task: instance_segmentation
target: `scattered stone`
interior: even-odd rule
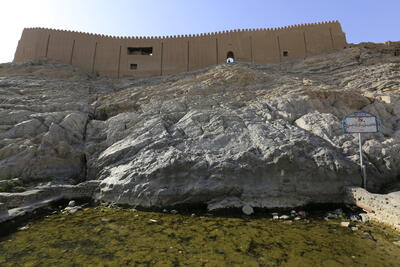
[[[197,214],[193,213],[192,212],[191,217],[195,217],[196,215]]]
[[[168,213],[168,210],[167,209],[163,209],[164,214],[165,213]]]
[[[275,212],[270,214],[273,216],[279,216],[279,214]]]
[[[279,216],[278,215],[274,215],[273,218],[274,220],[278,220],[279,218]]]
[[[363,223],[370,221],[368,220],[370,220],[370,216],[366,213],[362,213],[360,214],[361,220]]]
[[[350,223],[351,222],[342,222],[339,224],[343,227],[349,227]]]
[[[102,217],[101,222],[105,223],[109,223],[110,221],[110,219],[104,218],[103,219]]]
[[[24,227],[20,227],[17,229],[21,231],[29,229],[29,226],[22,226]]]
[[[174,209],[169,212],[172,214],[177,214],[178,212],[178,211]]]
[[[351,227],[352,232],[353,231],[357,231],[358,229],[358,227],[354,226],[355,227]]]
[[[336,219],[339,217],[335,214],[331,213],[327,213],[326,217],[324,218],[331,219]]]
[[[242,212],[246,215],[250,215],[254,213],[254,211],[252,207],[248,205],[246,205],[242,207]]]
[[[297,221],[302,219],[300,218],[302,217],[298,217],[298,216],[293,219]]]
[[[130,211],[135,212],[137,212],[137,209],[133,208],[131,209],[130,210]]]
[[[400,247],[400,240],[399,241],[395,241],[392,243]]]
[[[70,214],[74,214],[79,210],[77,209],[73,208],[75,209],[71,209],[67,212]]]
[[[63,211],[63,213],[75,214],[77,211],[82,209],[82,207],[80,206],[72,206],[74,207],[67,206]]]
[[[152,223],[157,223],[158,221],[154,219],[150,219],[149,222]]]
[[[339,216],[344,216],[344,214],[343,210],[339,208],[340,209],[336,209],[333,213]]]
[[[282,220],[286,220],[290,219],[290,216],[286,215],[283,215],[278,218]]]
[[[363,236],[364,239],[368,239],[373,241],[377,241],[374,237],[370,231],[364,231]]]
[[[77,204],[76,203],[74,200],[71,200],[70,202],[69,200],[68,207],[73,207]]]

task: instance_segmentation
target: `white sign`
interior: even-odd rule
[[[361,171],[363,179],[363,185],[366,190],[367,188],[367,178],[366,167],[363,163],[362,144],[362,140],[361,133],[375,133],[379,132],[379,122],[376,116],[366,112],[356,112],[352,114],[344,117],[342,121],[343,129],[345,133],[358,133],[359,141],[360,163]]]
[[[352,114],[344,117],[342,122],[343,124],[343,129],[345,133],[375,133],[379,132],[379,123],[377,117],[371,114],[364,112],[356,112]]]

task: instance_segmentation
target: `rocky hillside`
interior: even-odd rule
[[[8,180],[18,177],[22,187],[28,188],[45,183],[77,183],[88,180],[101,180],[101,191],[96,197],[102,200],[146,206],[164,206],[180,204],[205,203],[210,208],[249,205],[267,207],[295,206],[311,202],[333,202],[342,201],[344,185],[361,185],[358,162],[358,140],[355,135],[343,134],[340,121],[344,115],[361,110],[376,114],[382,122],[382,133],[365,135],[363,145],[368,171],[368,188],[372,191],[379,191],[400,180],[400,56],[396,56],[396,45],[361,44],[335,53],[280,64],[256,65],[242,63],[226,64],[186,74],[146,79],[111,79],[92,76],[73,67],[43,60],[38,60],[17,64],[0,64],[0,180]]]

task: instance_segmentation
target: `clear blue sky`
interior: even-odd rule
[[[107,34],[109,35],[138,36],[169,35],[210,32],[230,29],[276,27],[296,24],[334,20],[339,20],[347,36],[348,42],[356,43],[364,41],[382,42],[388,40],[400,40],[400,0],[212,0],[111,0],[0,0],[0,62],[12,61],[19,38],[24,27],[44,27]]]

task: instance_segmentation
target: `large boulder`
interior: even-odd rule
[[[340,202],[342,198],[342,189],[344,185],[355,185],[359,183],[357,165],[349,160],[337,149],[321,138],[296,127],[281,119],[270,121],[256,115],[258,111],[245,108],[237,111],[215,110],[197,110],[189,112],[175,124],[157,117],[131,130],[131,134],[107,148],[98,158],[99,177],[102,181],[99,198],[103,200],[134,205],[151,206],[164,206],[182,204],[206,203],[212,208],[230,206],[241,206],[245,203],[261,207],[279,207],[294,206],[314,202]]]

